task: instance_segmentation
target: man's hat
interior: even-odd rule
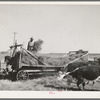
[[[29,38],[33,40],[33,37]]]

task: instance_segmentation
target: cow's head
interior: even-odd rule
[[[68,73],[60,71],[59,70],[57,79],[60,80],[61,80],[71,72],[66,72]]]
[[[62,80],[64,77],[77,71],[79,68],[76,68],[76,69],[70,72],[66,72],[60,71],[58,73],[58,77],[57,78],[58,80]]]

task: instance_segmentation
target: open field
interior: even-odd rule
[[[14,82],[7,80],[0,80],[0,90],[8,90],[13,91],[11,90],[18,91],[20,90],[21,91],[79,91],[79,90],[76,85],[75,83],[71,83],[71,85],[68,85],[68,83],[66,79],[61,80],[63,81],[59,81],[55,78],[57,77],[53,77],[49,76],[48,77],[44,77],[36,79],[34,79],[23,82],[20,81]],[[85,91],[100,91],[100,83],[99,81],[97,82],[96,82],[93,86],[91,81],[88,85],[85,86]]]

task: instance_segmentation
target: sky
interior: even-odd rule
[[[19,44],[23,44],[25,49],[26,47],[27,49],[27,44],[29,40],[30,37],[33,37],[35,41],[39,39],[41,39],[44,41],[41,52],[44,53],[66,53],[70,51],[76,51],[80,49],[86,50],[90,52],[91,53],[100,53],[100,45],[99,47],[100,41],[100,5],[65,5],[67,4],[61,5],[55,5],[57,4],[52,5],[40,4],[42,5],[34,4],[23,4],[25,5],[19,4],[12,4],[14,5],[8,4],[9,5],[4,4],[0,4],[0,51],[7,51],[9,48],[9,46],[13,45],[14,36],[14,32],[19,33],[16,35],[16,39],[18,43]]]

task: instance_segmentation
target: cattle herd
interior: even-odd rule
[[[93,81],[93,85],[94,84],[94,80],[97,80],[99,78],[100,74],[100,58],[98,58],[98,59],[94,61],[82,62],[77,62],[71,63],[67,66],[66,67],[66,68],[61,71],[59,71],[58,78],[58,80],[60,80],[67,76],[67,75],[71,75],[73,78],[74,80],[74,77],[77,81],[77,87],[82,90],[84,90],[85,85],[85,83],[86,85],[85,80],[92,81]],[[80,85],[81,83],[83,87],[80,87]]]

